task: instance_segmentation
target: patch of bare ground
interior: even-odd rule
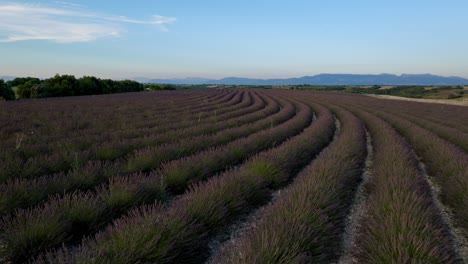
[[[271,199],[268,203],[257,209],[250,210],[250,213],[244,215],[237,220],[228,228],[225,231],[218,234],[209,242],[209,257],[205,264],[220,264],[218,260],[219,256],[223,254],[228,248],[233,249],[239,244],[239,239],[248,232],[255,230],[261,217],[266,209],[278,199],[280,198],[285,188],[276,191],[271,194]],[[337,138],[341,129],[341,124],[335,116],[335,133],[332,142]],[[318,157],[329,147],[326,147],[316,156]]]
[[[448,230],[454,242],[454,247],[459,258],[458,261],[461,263],[468,263],[468,239],[464,235],[463,230],[454,226],[453,213],[449,208],[442,204],[439,198],[441,190],[439,186],[435,182],[432,177],[427,172],[426,167],[419,156],[414,153],[418,160],[418,164],[420,172],[425,176],[429,184],[431,190],[431,194],[433,201],[441,215],[442,219],[444,223],[448,228]]]
[[[268,205],[275,202],[282,195],[282,190],[277,190],[272,195],[271,201],[265,205],[257,209],[252,209],[250,214],[246,214],[234,222],[229,228],[225,229],[225,231],[220,233],[209,242],[209,251],[210,256],[204,264],[219,264],[217,258],[231,246],[235,246],[239,244],[238,242],[242,235],[252,230],[255,230],[258,222],[262,213]]]
[[[371,170],[373,159],[373,151],[372,140],[370,134],[366,131],[367,152],[367,156],[365,161],[365,165],[362,176],[362,180],[356,191],[354,202],[350,210],[346,223],[345,230],[343,236],[341,257],[339,258],[338,263],[341,264],[356,263],[357,261],[353,254],[356,248],[356,241],[359,228],[362,221],[361,221],[366,212],[367,199],[367,195],[365,189],[369,180],[371,176]]]
[[[430,86],[428,87],[424,87],[424,90],[431,90],[439,88],[436,86]]]
[[[381,90],[387,90],[395,88],[395,86],[382,86],[378,89]]]
[[[460,100],[454,99],[427,99],[411,98],[395,96],[387,95],[381,95],[367,94],[365,95],[381,99],[389,99],[394,100],[411,101],[418,102],[431,103],[444,104],[453,105],[464,106],[468,106],[468,100],[464,98],[464,99]]]

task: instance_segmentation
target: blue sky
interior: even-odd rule
[[[91,75],[108,78],[122,78],[139,77],[164,78],[199,77],[220,78],[230,76],[266,78],[297,77],[322,73],[427,73],[468,77],[468,0],[416,0],[410,1],[350,0],[309,1],[249,0],[226,1],[204,0],[196,1],[184,0],[96,1],[0,1],[0,75],[49,77],[55,74]]]

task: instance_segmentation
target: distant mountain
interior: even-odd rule
[[[276,79],[259,79],[249,78],[229,77],[217,80],[215,79],[195,78],[173,79],[157,79],[135,78],[135,80],[146,83],[184,84],[214,84],[237,85],[300,85],[304,84],[311,85],[468,85],[468,79],[453,76],[449,77],[440,76],[428,74],[404,74],[400,75],[386,74],[373,75],[353,74],[321,74],[313,76],[306,76],[298,78]]]

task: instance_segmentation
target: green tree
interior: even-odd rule
[[[103,94],[144,91],[144,86],[136,81],[128,80],[115,81],[108,79],[103,80],[92,76],[87,76],[77,79],[72,75],[60,75],[58,74],[53,77],[42,81],[37,78],[33,78],[29,77],[25,78],[17,78],[5,84],[12,88],[16,93],[18,98],[34,98],[57,97],[66,96]],[[169,89],[168,87],[163,89]]]
[[[135,81],[129,80],[123,80],[119,81],[114,81],[114,88],[112,89],[114,93],[130,92],[134,92],[143,91],[144,89],[143,85]]]
[[[13,100],[15,99],[15,95],[13,91],[10,86],[6,83],[5,83],[3,79],[0,79],[0,98],[2,98],[5,100]]]
[[[52,78],[50,78],[44,81],[43,86],[40,90],[41,90],[40,97],[52,97],[69,96],[73,96],[78,89],[78,82],[73,75],[61,75],[57,74]]]
[[[81,77],[83,78],[78,79],[78,88],[75,94],[78,95],[85,95],[102,94],[102,85],[100,85],[101,81],[101,80],[95,77],[87,76]]]
[[[16,92],[19,98],[21,99],[34,98],[32,95],[32,90],[34,86],[38,85],[34,80],[30,80],[25,83],[16,86]],[[33,94],[36,95],[35,91]]]
[[[8,85],[13,88],[13,87],[17,87],[19,85],[26,84],[24,83],[30,82],[34,82],[32,83],[37,84],[41,83],[41,80],[37,78],[29,77],[20,77],[16,78],[7,82]]]

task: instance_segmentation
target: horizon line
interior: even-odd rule
[[[163,80],[181,80],[194,79],[217,80],[221,80],[231,78],[251,79],[264,80],[277,80],[294,79],[298,79],[306,77],[311,77],[323,75],[354,75],[359,76],[366,75],[375,76],[388,75],[400,77],[407,75],[410,76],[417,76],[428,75],[440,77],[451,78],[460,78],[468,80],[468,76],[464,77],[455,75],[442,75],[430,73],[402,73],[398,74],[392,73],[380,73],[376,74],[368,73],[330,73],[324,72],[322,73],[290,77],[271,77],[267,78],[261,77],[245,77],[233,75],[229,76],[229,75],[222,77],[205,77],[197,76],[175,77],[150,77],[142,76],[120,77],[102,77],[98,75],[79,74],[63,73],[57,73],[52,75],[48,77],[40,77],[32,75],[1,75],[0,79],[11,78],[28,78],[28,77],[41,79],[45,79],[52,78],[56,75],[70,75],[74,76],[78,78],[86,76],[90,76],[102,79],[123,80],[147,79],[150,80],[156,79]]]

